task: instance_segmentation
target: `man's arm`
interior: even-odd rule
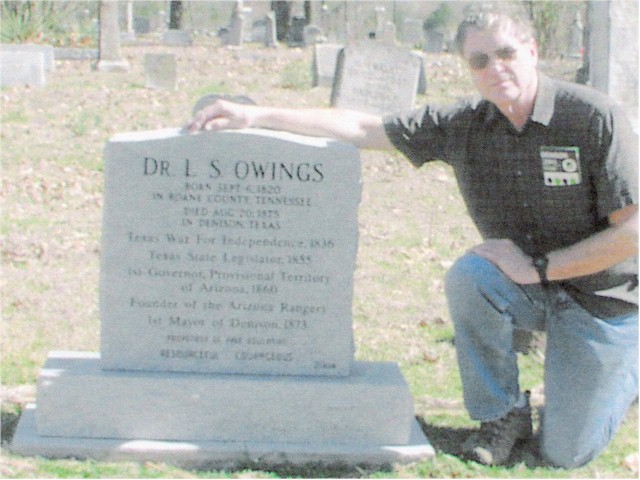
[[[604,270],[638,254],[638,205],[630,205],[611,214],[609,218],[611,226],[571,246],[548,253],[547,279],[551,281],[569,279],[596,273]],[[541,282],[537,270],[533,267],[531,258],[525,254],[510,240],[499,240],[491,239],[470,250],[489,260],[501,269],[512,280],[520,284],[532,284]]]
[[[549,280],[560,280],[597,273],[638,254],[638,205],[631,205],[623,209],[617,211],[610,215],[610,227],[572,246],[553,252],[548,255],[549,260],[548,275]]]
[[[186,127],[192,133],[202,130],[216,130],[246,128],[262,128],[287,131],[304,135],[328,137],[344,141],[361,148],[372,149],[393,149],[392,145],[388,139],[380,116],[350,110],[338,109],[291,109],[238,104],[220,100],[198,112]]]

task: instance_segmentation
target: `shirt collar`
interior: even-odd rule
[[[554,82],[550,78],[539,72],[538,85],[538,89],[534,103],[534,108],[530,118],[531,121],[548,126],[554,113],[554,109],[556,88]],[[489,125],[503,116],[497,107],[493,103],[487,102],[488,106],[485,118],[485,124]]]
[[[540,73],[538,81],[538,89],[532,114],[530,118],[533,121],[548,127],[554,112],[554,108],[556,88],[554,82],[548,77]]]

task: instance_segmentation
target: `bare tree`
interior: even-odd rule
[[[528,12],[536,32],[537,39],[540,49],[541,55],[547,57],[551,56],[560,52],[560,47],[558,38],[560,23],[562,20],[565,10],[570,2],[562,2],[551,0],[522,0]]]

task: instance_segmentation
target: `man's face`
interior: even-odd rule
[[[533,105],[535,98],[537,86],[537,71],[538,57],[537,44],[533,39],[523,42],[508,30],[503,28],[495,31],[489,30],[481,30],[471,27],[467,33],[462,54],[469,64],[474,83],[483,97],[500,107],[516,103],[527,105]]]

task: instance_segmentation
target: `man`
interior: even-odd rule
[[[445,288],[455,330],[457,355],[467,410],[482,426],[464,444],[465,455],[484,464],[504,464],[516,442],[532,436],[531,413],[528,396],[519,390],[517,360],[513,347],[513,329],[546,330],[545,383],[545,410],[540,436],[543,456],[554,465],[571,468],[587,464],[607,446],[631,403],[638,397],[637,254],[638,242],[637,141],[622,113],[605,97],[585,87],[551,80],[538,72],[538,49],[529,24],[500,5],[500,10],[486,10],[469,17],[460,26],[456,42],[483,99],[443,108],[428,105],[404,116],[379,117],[358,112],[332,109],[280,109],[219,102],[195,115],[189,130],[258,127],[338,138],[364,148],[399,148],[417,167],[436,158],[452,165],[469,212],[485,240],[458,260],[447,274]]]

